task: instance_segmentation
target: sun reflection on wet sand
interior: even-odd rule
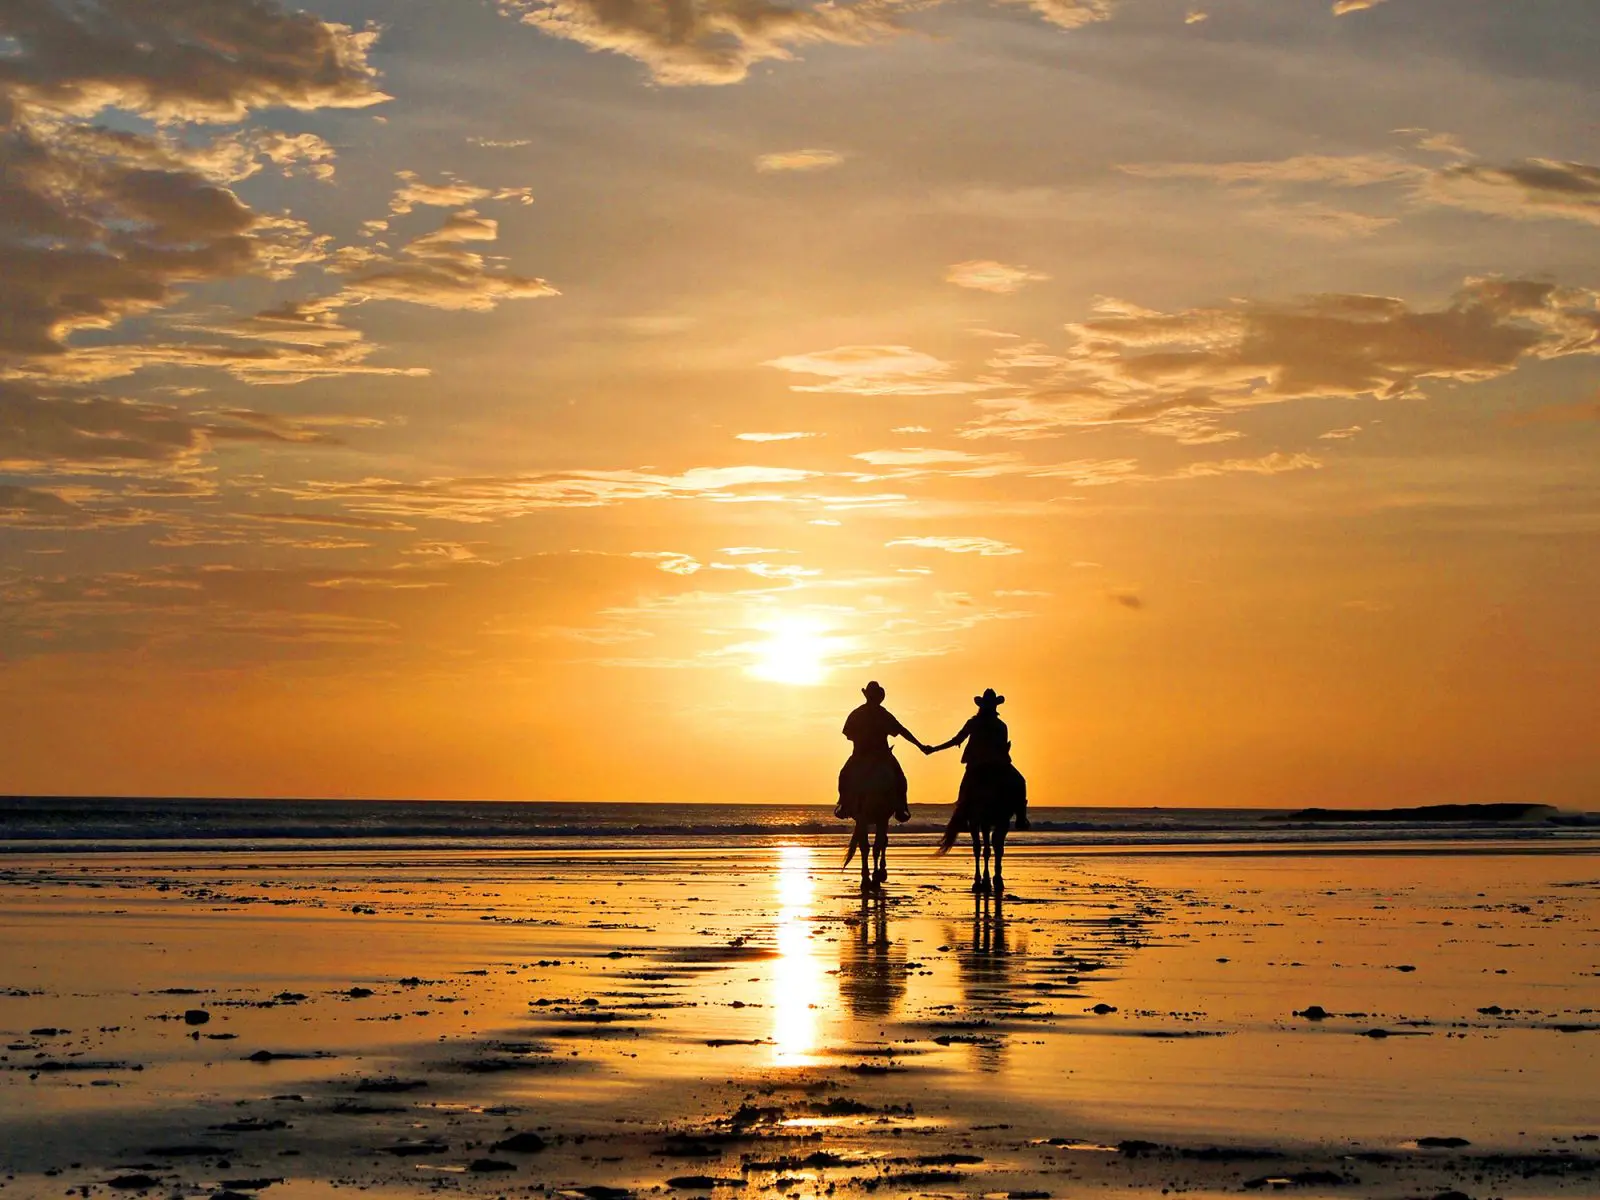
[[[774,884],[777,904],[775,942],[778,953],[773,972],[773,1031],[774,1060],[781,1065],[807,1065],[815,1063],[819,1014],[824,1003],[823,992],[824,969],[813,949],[812,905],[814,894],[811,847],[785,846],[780,848]]]

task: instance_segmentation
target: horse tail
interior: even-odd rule
[[[944,831],[939,845],[934,852],[934,856],[942,856],[946,854],[952,849],[960,834],[961,830],[958,825],[959,805],[957,812],[952,814],[951,818]]]
[[[862,849],[863,856],[866,852],[866,826],[864,822],[857,821],[846,855],[840,869],[843,870],[849,866],[858,848]]]

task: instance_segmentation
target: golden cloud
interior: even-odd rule
[[[762,364],[791,373],[822,377],[826,383],[791,385],[793,391],[863,395],[944,395],[991,391],[999,384],[948,380],[953,364],[903,345],[846,345],[827,350],[783,356]]]
[[[970,260],[951,265],[945,277],[946,282],[965,288],[999,294],[1014,293],[1030,282],[1044,281],[1050,278],[1047,274],[1034,271],[1024,266],[1007,264],[991,260]]]
[[[978,536],[922,536],[897,538],[884,544],[890,548],[905,546],[936,550],[956,554],[974,554],[985,557],[1014,555],[1023,553],[1018,547],[996,539]]]
[[[796,49],[810,44],[865,45],[904,31],[898,19],[903,12],[919,6],[921,0],[859,0],[850,4],[836,0],[790,7],[765,0],[691,0],[668,6],[656,0],[500,0],[501,10],[548,35],[573,41],[593,51],[623,55],[644,65],[655,83],[671,86],[732,84],[744,80],[752,66],[762,62],[794,60]]]
[[[762,154],[755,161],[756,170],[764,173],[785,172],[807,172],[828,169],[844,163],[844,155],[836,151],[826,149],[806,148],[797,150]]]
[[[1074,344],[1038,385],[1017,395],[978,400],[988,414],[967,428],[964,436],[1041,436],[1068,428],[1123,423],[1192,440],[1206,440],[1225,410],[1316,396],[1367,396],[1396,399],[1418,396],[1428,381],[1475,382],[1504,376],[1525,361],[1600,353],[1600,293],[1530,280],[1471,279],[1440,309],[1416,309],[1399,298],[1331,293],[1284,304],[1257,302],[1163,313],[1115,301],[1102,301],[1096,317],[1067,326]]]

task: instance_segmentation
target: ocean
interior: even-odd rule
[[[848,828],[824,806],[725,804],[183,798],[0,797],[0,855],[42,851],[121,852],[145,846],[162,849],[271,847],[274,851],[359,846],[390,849],[467,847],[509,849],[580,843],[589,848],[726,846],[732,838],[763,846],[786,841],[839,838]],[[1015,836],[1025,844],[1156,847],[1165,846],[1457,842],[1600,842],[1600,813],[1562,813],[1534,807],[1514,820],[1471,819],[1446,821],[1402,816],[1305,820],[1290,810],[1219,808],[1103,808],[1032,806],[1032,831]],[[929,840],[945,826],[950,805],[913,805],[913,821],[894,830],[914,844]]]

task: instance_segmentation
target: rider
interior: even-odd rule
[[[840,771],[838,781],[839,801],[835,810],[835,817],[855,819],[862,794],[871,789],[875,777],[891,791],[896,802],[895,817],[900,822],[909,821],[908,786],[903,769],[894,756],[888,738],[899,735],[927,753],[929,749],[906,729],[883,705],[886,690],[876,681],[871,681],[861,690],[866,702],[853,710],[846,719],[842,733],[853,743],[852,753]]]
[[[961,759],[966,766],[958,794],[957,806],[949,824],[952,832],[967,828],[968,813],[982,786],[990,785],[1009,797],[1018,830],[1028,830],[1026,781],[1011,761],[1008,728],[998,715],[998,707],[1006,700],[989,687],[981,695],[973,698],[978,710],[952,739],[937,746],[923,748],[925,753],[931,754],[966,742]]]

